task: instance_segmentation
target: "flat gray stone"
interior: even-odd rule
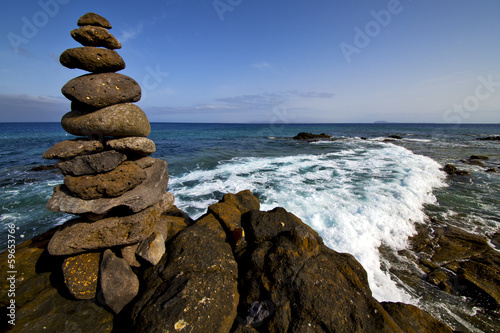
[[[111,171],[127,159],[127,155],[114,150],[108,150],[100,153],[80,156],[75,157],[71,160],[59,162],[57,166],[61,171],[65,175],[79,176],[84,175],[91,175],[93,174]]]
[[[101,151],[105,148],[100,140],[77,139],[72,140],[67,140],[59,142],[50,148],[41,156],[45,159],[68,159],[73,157],[78,156],[89,154]]]
[[[146,173],[146,179],[140,184],[133,189],[116,198],[102,198],[90,200],[86,200],[72,196],[64,185],[59,185],[54,187],[54,192],[47,204],[47,209],[53,211],[59,211],[74,214],[93,214],[98,215],[105,214],[115,207],[121,207],[126,208],[133,212],[138,212],[157,203],[163,198],[167,188],[168,180],[167,163],[162,160],[156,159],[156,161],[152,166],[145,169]],[[167,193],[168,201],[165,206],[172,205],[174,200],[173,195]]]
[[[122,248],[121,251],[122,258],[124,258],[128,263],[131,267],[140,267],[141,265],[139,261],[137,259],[136,255],[137,247],[138,249],[140,243],[136,243],[136,244],[129,245]]]
[[[143,137],[125,137],[123,138],[108,140],[105,144],[108,148],[113,149],[127,153],[139,154],[145,156],[153,154],[156,150],[155,143],[151,140],[147,138]]]

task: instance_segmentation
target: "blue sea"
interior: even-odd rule
[[[418,267],[397,252],[407,247],[407,238],[415,233],[415,223],[429,223],[429,216],[483,236],[500,231],[500,173],[485,172],[487,168],[500,167],[500,143],[496,141],[479,141],[480,137],[500,135],[500,125],[377,124],[199,124],[153,123],[149,138],[155,141],[158,151],[152,156],[168,161],[170,178],[167,190],[174,194],[177,206],[195,218],[205,213],[207,207],[221,199],[223,194],[249,189],[260,199],[262,211],[280,206],[295,214],[319,233],[329,248],[354,255],[367,271],[374,297],[381,301],[401,301],[417,304],[457,329],[474,332],[490,332],[500,328],[499,321],[465,302],[463,298],[444,294],[424,284]],[[33,167],[54,163],[41,158],[43,152],[59,141],[75,138],[63,131],[59,123],[0,123],[0,137],[2,148],[0,152],[0,222],[3,230],[0,245],[2,250],[7,247],[7,224],[15,223],[19,243],[63,223],[72,217],[68,214],[48,212],[45,207],[55,185],[62,183],[63,177],[57,170],[31,171]],[[291,139],[299,132],[324,133],[332,135],[335,140],[308,143]],[[441,168],[449,162],[472,173],[466,177],[447,177]],[[472,155],[487,155],[486,168],[464,163]],[[414,280],[406,278],[400,272],[410,272]],[[389,139],[389,135],[400,135],[402,140]]]

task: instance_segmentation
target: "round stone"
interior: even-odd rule
[[[121,45],[119,41],[106,29],[101,27],[87,25],[71,31],[72,38],[84,46],[96,46],[105,47],[109,49],[120,49]]]
[[[60,57],[60,63],[64,66],[71,69],[76,68],[95,73],[114,72],[121,70],[125,68],[125,63],[122,58],[117,52],[113,50],[88,46],[86,47],[81,47],[68,49],[63,52]]]
[[[146,115],[139,107],[134,104],[128,103],[123,103],[106,107],[90,113],[87,113],[74,110],[69,112],[62,117],[61,124],[64,130],[71,134],[79,136],[102,137],[106,136],[123,137],[146,137],[150,134],[151,127]]]
[[[145,156],[153,154],[156,150],[155,143],[151,140],[144,137],[126,137],[124,138],[108,140],[105,145],[109,148],[127,153],[137,154]]]
[[[88,74],[77,77],[67,82],[63,87],[61,91],[65,97],[74,102],[78,102],[92,107],[101,108],[111,105],[120,103],[135,102],[139,101],[141,97],[141,89],[137,82],[128,76],[116,73],[102,73],[98,74]]]
[[[89,12],[80,17],[77,23],[78,26],[83,26],[87,25],[94,26],[99,26],[107,29],[111,29],[112,27],[109,21],[103,17],[97,14],[90,12]]]

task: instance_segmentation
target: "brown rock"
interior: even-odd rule
[[[450,333],[454,332],[450,328],[434,318],[426,312],[412,305],[400,303],[383,302],[382,305],[403,332],[408,333],[425,333],[429,332],[438,333]]]
[[[110,49],[120,49],[121,45],[119,41],[105,28],[97,26],[86,25],[71,31],[72,38],[81,44],[85,46],[91,46],[104,47]]]
[[[136,154],[140,155],[145,156],[153,154],[156,150],[155,143],[151,140],[144,137],[126,137],[124,138],[108,140],[105,145],[110,149],[114,149],[129,154]]]
[[[65,223],[60,230],[56,232],[50,241],[48,246],[48,250],[51,255],[69,255],[87,251],[137,243],[147,238],[152,233],[161,213],[157,204],[140,212],[135,214],[126,216],[105,218],[94,222],[90,222],[82,218],[73,219]]]
[[[141,168],[144,169],[154,164],[156,159],[151,157],[143,157],[133,161]]]
[[[72,158],[76,156],[84,155],[96,152],[102,151],[104,147],[101,141],[96,140],[78,139],[68,140],[62,141],[57,143],[45,152],[42,157],[45,159],[67,159]]]
[[[230,232],[234,231],[236,228],[241,227],[241,211],[236,208],[233,204],[226,202],[219,202],[208,207],[208,213],[214,215],[219,221],[226,230]]]
[[[230,193],[223,196],[222,202],[227,202],[232,204],[238,208],[242,212],[240,213],[245,213],[251,210],[260,210],[260,205],[259,201],[249,190],[245,190],[239,192],[235,194]]]
[[[469,175],[470,173],[469,171],[457,169],[454,165],[450,164],[446,164],[443,169],[447,174],[452,176],[457,175]]]
[[[97,288],[99,273],[100,253],[95,252],[91,253],[85,253],[64,259],[62,267],[65,283],[71,294],[77,299],[90,299],[95,298]]]
[[[100,152],[101,153],[79,156],[78,156],[70,160],[59,162],[57,165],[64,175],[70,175],[77,176],[93,174],[105,172],[113,170],[127,158],[125,154],[112,150]]]
[[[60,63],[64,66],[71,69],[77,68],[94,73],[115,72],[125,68],[125,63],[120,55],[116,51],[112,50],[88,46],[86,47],[81,47],[68,49],[63,52],[60,57]]]
[[[109,21],[103,17],[97,14],[90,12],[89,12],[80,17],[77,23],[78,26],[83,26],[87,25],[94,26],[99,26],[107,29],[111,29],[112,27]]]
[[[136,253],[138,247],[140,243],[136,243],[136,244],[129,245],[122,248],[121,251],[122,258],[124,258],[128,263],[131,267],[140,267],[141,265],[139,261],[137,260]]]
[[[141,109],[134,104],[128,103],[122,103],[103,108],[91,113],[87,113],[76,111],[71,111],[64,115],[61,121],[62,127],[69,133],[75,135],[97,136],[101,137],[105,136],[126,137],[131,136],[146,137],[150,132],[151,128],[147,117]]]
[[[116,257],[111,250],[108,249],[104,252],[101,264],[101,286],[103,294],[103,297],[107,305],[117,314],[136,296],[139,290],[139,280],[128,264],[126,260]]]
[[[86,200],[72,196],[65,186],[55,186],[53,195],[47,205],[47,209],[54,211],[60,211],[75,214],[93,214],[98,215],[105,214],[115,207],[121,207],[124,209],[128,209],[133,212],[138,212],[157,203],[163,198],[166,193],[166,201],[165,205],[168,207],[172,205],[174,201],[173,195],[165,192],[168,182],[167,162],[157,159],[155,164],[148,168],[144,169],[146,172],[146,179],[140,184],[133,189],[116,198],[103,198],[91,200]]]
[[[101,73],[99,74],[88,74],[77,77],[69,81],[63,86],[62,91],[63,95],[73,102],[78,102],[92,107],[101,108],[115,104],[140,101],[141,95],[141,91],[140,87],[136,81],[129,77],[118,73]]]
[[[140,243],[136,253],[137,255],[153,265],[158,264],[165,252],[165,240],[162,234],[154,232],[154,233]]]
[[[145,171],[131,161],[125,161],[110,172],[102,173],[95,175],[72,176],[68,174],[64,179],[64,183],[71,193],[76,196],[86,200],[107,197],[117,197],[134,188],[142,182],[146,177]]]

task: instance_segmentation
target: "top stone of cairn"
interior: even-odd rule
[[[86,26],[84,25],[97,26],[102,27],[107,29],[111,29],[112,27],[109,21],[105,18],[97,14],[89,12],[80,17],[77,23],[78,26]]]

